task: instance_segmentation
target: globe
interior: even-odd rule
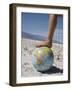
[[[41,48],[37,48],[33,51],[32,58],[32,63],[36,70],[39,71],[45,71],[51,68],[53,64],[54,59],[54,55],[52,49],[47,47],[39,47]]]

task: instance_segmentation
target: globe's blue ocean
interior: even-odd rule
[[[53,64],[54,60],[54,56],[52,50],[50,48],[46,47],[41,47],[43,48],[36,48],[33,53],[32,59],[32,63],[35,68],[39,71],[45,71],[51,68]]]

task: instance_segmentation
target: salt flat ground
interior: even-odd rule
[[[54,62],[52,68],[51,67],[48,71],[44,72],[39,72],[33,67],[32,62],[32,53],[35,48],[36,48],[35,45],[36,43],[41,42],[36,40],[26,39],[22,38],[21,43],[21,76],[24,77],[29,77],[38,76],[53,75],[62,75],[63,71],[63,44],[53,43],[52,49],[54,54]]]

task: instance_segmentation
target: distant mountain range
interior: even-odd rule
[[[41,41],[46,39],[48,37],[45,37],[40,35],[36,35],[25,32],[22,32],[21,35],[22,38],[30,39],[35,40],[41,40]],[[52,41],[55,43],[61,43],[61,42],[54,40]]]
[[[22,38],[32,39],[37,40],[44,40],[46,37],[38,35],[30,34],[31,33],[22,32]]]

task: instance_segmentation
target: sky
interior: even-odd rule
[[[48,26],[49,16],[50,15],[46,14],[41,13],[43,14],[37,13],[26,13],[22,12],[21,15],[21,28],[22,32],[26,32],[29,33],[43,36],[47,37],[48,30]],[[59,39],[60,42],[64,41],[62,40],[63,38],[63,16],[58,16],[57,18],[57,22],[56,29],[54,35],[54,39]]]

